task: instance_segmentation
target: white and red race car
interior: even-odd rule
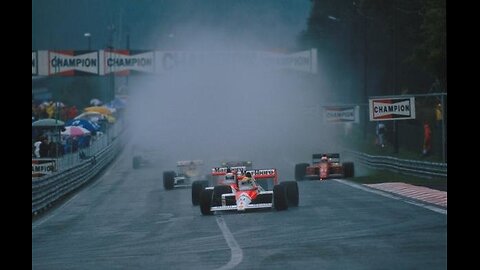
[[[177,171],[163,171],[163,182],[165,190],[170,190],[174,188],[183,187],[190,187],[193,181],[198,181],[205,178],[201,173],[201,168],[203,164],[204,164],[202,160],[186,160],[182,161],[177,161]],[[200,181],[205,181],[204,179]]]
[[[285,181],[279,184],[278,177],[276,169],[257,169],[250,170],[237,174],[233,182],[221,184],[203,189],[200,194],[200,210],[203,215],[211,215],[215,212],[220,211],[245,211],[251,209],[274,208],[277,210],[286,210],[290,206],[298,206],[299,199],[298,188],[296,181]],[[248,172],[254,177],[255,181],[244,183],[241,180]],[[222,168],[218,168],[218,170],[212,171],[212,174],[217,175],[225,174]]]
[[[214,186],[228,184],[232,183],[232,179],[226,179],[227,170],[229,169],[235,174],[235,178],[240,175],[248,170],[246,169],[251,169],[251,166],[240,165],[240,166],[216,167],[212,168],[209,180],[201,180],[193,181],[191,191],[192,189],[192,205],[199,205],[200,201],[200,192],[206,188],[210,188],[213,189]]]

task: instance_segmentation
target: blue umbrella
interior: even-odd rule
[[[67,126],[79,126],[84,128],[88,130],[93,134],[97,131],[99,131],[101,127],[97,124],[89,120],[85,119],[70,119],[72,120],[68,120],[65,124]]]

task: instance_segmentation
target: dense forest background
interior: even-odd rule
[[[347,87],[354,88],[365,87],[368,91],[368,95],[385,95],[442,92],[447,92],[446,59],[446,0],[353,0],[311,0],[312,5],[306,28],[299,36],[299,46],[303,48],[317,47],[319,51],[319,60],[328,76],[335,77],[337,81],[342,81],[346,77],[351,78]],[[357,89],[348,89],[354,93]]]

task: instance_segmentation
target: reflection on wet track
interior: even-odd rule
[[[309,181],[299,182],[300,203],[298,207],[279,212],[274,210],[202,216],[198,207],[192,206],[190,189],[163,190],[162,171],[171,169],[161,164],[136,170],[131,169],[131,158],[125,151],[99,178],[61,206],[32,223],[32,269],[413,269],[446,269],[446,250],[447,224],[445,215],[414,205],[349,186],[337,181]],[[280,173],[294,170],[286,166],[279,169]]]

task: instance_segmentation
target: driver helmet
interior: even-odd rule
[[[251,178],[252,176],[250,172],[246,172],[245,176]]]

